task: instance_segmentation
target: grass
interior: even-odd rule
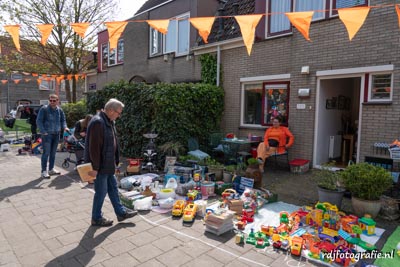
[[[26,122],[26,119],[17,119],[15,122],[14,126],[13,128],[9,128],[5,126],[4,120],[0,120],[0,128],[5,132],[16,131],[18,126],[18,132],[26,132],[30,133],[31,132],[30,127],[31,129],[31,125]]]

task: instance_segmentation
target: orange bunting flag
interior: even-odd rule
[[[40,87],[42,80],[41,79],[37,79],[37,82]]]
[[[33,78],[34,77],[38,77],[38,73],[32,73]]]
[[[189,20],[192,25],[198,30],[199,34],[202,38],[205,43],[208,43],[207,39],[211,31],[211,29],[215,19],[214,17],[206,17],[202,18],[190,18]]]
[[[59,77],[58,77],[55,79],[57,84],[59,85],[60,84],[62,79]]]
[[[354,37],[361,27],[365,21],[370,9],[370,7],[355,7],[353,8],[348,8],[338,9],[339,18],[344,24],[348,32],[349,38],[350,42],[351,41],[353,37]]]
[[[76,81],[78,80],[80,75],[79,74],[75,74],[74,77]]]
[[[64,79],[64,75],[59,75],[59,77],[62,81]]]
[[[14,79],[16,80],[13,80],[15,84],[20,84],[18,83],[22,80],[18,79]]]
[[[7,80],[1,80],[1,82],[3,85],[7,83],[9,81]]]
[[[47,78],[47,74],[42,74],[42,76],[41,74],[42,78]]]
[[[85,34],[87,30],[90,25],[90,23],[71,23],[70,25],[76,34],[77,34],[83,38],[85,37]]]
[[[308,12],[297,12],[285,13],[285,14],[288,18],[294,27],[303,35],[306,40],[310,41],[309,34],[309,30],[312,19],[314,13],[315,12],[312,11]]]
[[[400,28],[400,10],[399,5],[395,5],[396,10],[398,17],[398,22]]]
[[[70,74],[66,76],[68,80],[72,80],[72,74]]]
[[[51,75],[50,75],[53,79],[57,77],[57,75],[53,74]]]
[[[36,25],[40,32],[42,36],[41,39],[41,43],[44,47],[45,46],[48,38],[49,37],[54,26],[54,24],[40,24]]]
[[[31,81],[31,79],[27,78],[25,78],[24,81],[27,82]]]
[[[105,22],[105,24],[108,30],[109,40],[110,46],[110,50],[116,49],[118,41],[125,28],[128,23],[127,21],[122,21],[124,22]]]
[[[149,20],[145,21],[149,24],[149,26],[165,35],[168,31],[169,21],[168,19],[166,20]]]
[[[240,29],[242,34],[243,40],[247,49],[248,55],[250,55],[251,54],[252,46],[254,42],[255,33],[255,29],[256,27],[263,15],[241,15],[237,16],[234,16],[240,27]]]
[[[13,40],[15,46],[18,52],[22,51],[20,49],[19,36],[20,25],[7,25],[3,27],[11,36]]]

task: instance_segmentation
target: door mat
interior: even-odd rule
[[[380,267],[387,267],[400,266],[400,257],[397,253],[396,247],[397,245],[400,241],[400,226],[398,226],[394,232],[392,234],[387,240],[382,250],[380,251],[385,252],[392,252],[394,249],[394,257],[392,258],[383,258],[375,260],[374,264]]]

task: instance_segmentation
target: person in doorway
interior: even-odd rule
[[[66,122],[65,115],[63,111],[58,105],[59,97],[55,94],[49,94],[49,105],[45,105],[40,108],[37,118],[36,123],[40,130],[42,141],[43,153],[41,159],[41,177],[45,179],[49,179],[51,175],[57,175],[61,173],[54,168],[55,158],[56,153],[58,145],[60,138],[60,133],[63,133],[65,131],[69,132],[69,128],[67,127]],[[49,167],[47,172],[47,162],[49,162]]]
[[[119,148],[115,126],[115,120],[121,115],[124,104],[116,99],[111,99],[105,104],[104,111],[99,112],[93,117],[88,126],[85,142],[85,161],[92,164],[93,170],[88,173],[90,176],[95,177],[94,185],[95,193],[93,201],[91,225],[94,226],[107,227],[112,225],[113,221],[102,216],[102,207],[107,193],[119,222],[136,215],[137,211],[126,209],[121,203],[118,192],[117,183],[115,175],[116,167],[119,163]]]
[[[272,118],[272,127],[268,128],[265,133],[264,137],[264,141],[260,143],[257,149],[257,158],[259,162],[259,168],[261,172],[265,172],[264,171],[265,160],[270,156],[274,154],[275,152],[279,154],[284,153],[286,149],[292,146],[294,142],[294,137],[288,128],[280,125],[281,120],[279,116],[275,118]]]
[[[37,114],[34,110],[34,109],[27,106],[28,107],[25,107],[24,111],[27,117],[27,121],[31,126],[32,141],[34,142],[36,140],[37,132],[37,124],[36,122],[37,118]]]
[[[88,114],[90,115],[86,115],[85,118],[80,120],[75,123],[74,133],[74,137],[78,139],[83,139],[85,138],[88,125],[93,116],[94,115]]]

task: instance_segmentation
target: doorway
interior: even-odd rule
[[[325,78],[321,76],[318,80],[316,119],[314,155],[314,168],[334,160],[337,167],[344,167],[348,165],[349,161],[358,162],[358,150],[360,107],[360,98],[364,82],[362,76],[353,76],[351,77],[339,77],[335,78],[329,77]]]

